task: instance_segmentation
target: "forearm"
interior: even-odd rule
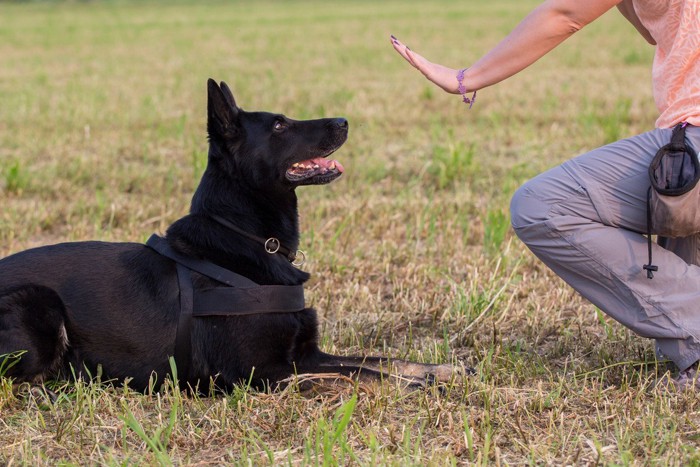
[[[622,0],[548,0],[531,12],[509,35],[469,68],[465,74],[464,83],[468,91],[478,90],[497,83],[516,74],[536,61],[583,27],[600,16]]]

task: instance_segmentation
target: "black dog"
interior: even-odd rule
[[[326,159],[347,140],[348,122],[341,118],[296,121],[279,114],[242,111],[225,83],[208,82],[208,132],[210,144],[207,168],[193,197],[190,214],[170,225],[165,238],[153,237],[147,244],[88,242],[67,243],[31,249],[0,260],[0,356],[8,376],[19,382],[39,383],[43,380],[102,374],[102,378],[127,382],[141,391],[170,373],[169,357],[174,355],[181,385],[207,391],[212,380],[217,389],[228,390],[235,384],[250,381],[255,388],[271,387],[297,373],[332,373],[374,379],[399,374],[415,384],[451,378],[452,367],[373,358],[332,356],[319,350],[316,311],[304,306],[302,285],[310,276],[293,265],[299,240],[295,187],[328,183],[342,175],[343,168],[338,162]]]

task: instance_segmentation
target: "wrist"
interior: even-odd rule
[[[467,97],[467,89],[464,83],[464,75],[468,68],[463,68],[458,70],[456,76],[458,84],[457,92],[461,94],[463,102],[466,104],[469,104],[469,108],[471,109],[475,101],[476,97],[476,90],[473,91],[471,97]]]

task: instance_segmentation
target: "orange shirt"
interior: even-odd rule
[[[653,93],[660,115],[656,122],[657,128],[669,128],[680,122],[685,121],[695,126],[700,126],[700,0],[634,0],[635,13],[657,43],[652,71]]]

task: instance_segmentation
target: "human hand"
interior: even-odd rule
[[[429,80],[447,92],[454,94],[459,94],[458,88],[457,75],[458,70],[447,67],[431,62],[419,54],[413,51],[392,35],[391,40],[394,49],[407,61],[424,75]]]

